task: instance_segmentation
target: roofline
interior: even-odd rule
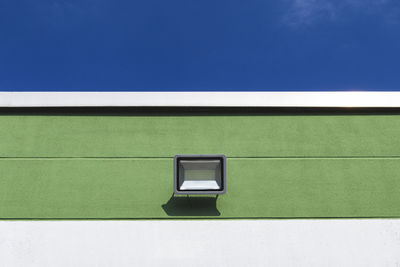
[[[357,91],[317,92],[311,92],[306,92],[0,92],[0,107],[389,107],[400,107],[400,92]]]

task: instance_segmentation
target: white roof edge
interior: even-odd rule
[[[400,92],[380,92],[376,91],[350,92],[345,92],[0,92],[0,107],[400,107]]]

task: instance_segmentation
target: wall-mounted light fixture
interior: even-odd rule
[[[225,155],[176,155],[174,158],[174,194],[183,194],[187,195],[192,194],[222,194],[226,193],[226,159]]]

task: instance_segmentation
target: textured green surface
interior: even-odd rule
[[[0,122],[0,218],[96,219],[115,218],[128,219],[151,218],[201,218],[208,217],[231,218],[360,217],[400,217],[400,119],[399,115],[265,116],[24,116],[10,116],[2,115]],[[227,194],[216,199],[212,197],[172,198],[172,156],[181,153],[223,153],[227,155]]]
[[[204,202],[193,199],[194,210],[190,208],[191,202],[172,203],[168,208],[170,215],[183,216],[212,216],[237,218],[270,217],[395,217],[400,215],[400,159],[229,159],[228,164],[228,194],[219,197],[215,204],[214,198],[206,198]],[[172,159],[87,159],[83,160],[71,159],[57,159],[19,160],[0,160],[0,217],[5,218],[165,218],[172,217],[161,207],[171,198],[172,186]]]
[[[400,156],[400,142],[397,138],[400,134],[400,115],[344,115],[340,116],[145,116],[0,116],[0,157],[170,157],[176,154],[198,154],[223,153],[230,157],[291,157],[376,156]]]

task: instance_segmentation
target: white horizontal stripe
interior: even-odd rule
[[[0,266],[7,266],[400,266],[400,220],[365,220],[343,219],[345,220],[204,220],[190,221],[186,220],[170,221],[0,221]]]
[[[199,107],[203,106],[216,107],[400,107],[400,92],[0,92],[0,106],[5,107],[59,107],[82,106],[108,106],[112,107],[121,106],[177,107],[188,106]]]
[[[220,187],[215,180],[197,180],[195,181],[184,181],[181,186],[180,189],[181,190],[216,190],[220,189]]]

